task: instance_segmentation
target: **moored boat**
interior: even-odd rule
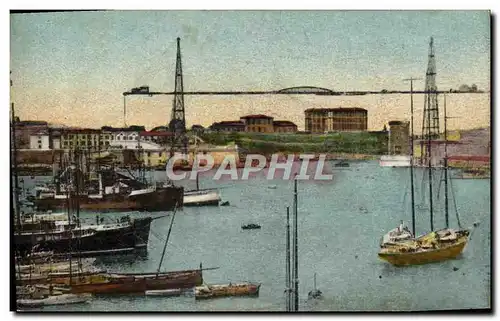
[[[53,295],[41,298],[25,298],[16,300],[18,307],[30,308],[34,308],[46,306],[61,305],[85,303],[91,300],[92,296],[93,295],[85,293],[79,294],[70,294]]]
[[[380,159],[379,163],[381,167],[410,167],[411,160],[410,159],[411,156],[403,155],[382,155]]]
[[[396,266],[415,265],[431,263],[452,259],[461,254],[468,241],[469,234],[469,230],[461,230],[443,229],[443,230],[432,232],[414,240],[403,241],[385,245],[380,251],[378,255],[381,259],[390,263]]]
[[[261,227],[261,226],[257,224],[251,223],[252,224],[243,225],[241,228],[245,230],[250,229],[260,229]]]
[[[238,283],[234,284],[228,283],[230,284],[214,285],[209,285],[197,286],[195,289],[195,299],[206,299],[222,297],[237,296],[258,296],[261,284],[251,283]]]
[[[24,224],[14,233],[15,243],[21,253],[30,253],[35,246],[40,250],[51,252],[58,254],[65,253],[71,248],[70,244],[75,244],[78,239],[79,251],[72,253],[75,256],[94,256],[102,254],[110,254],[112,250],[127,249],[131,251],[146,248],[149,240],[150,227],[152,219],[151,217],[137,218],[131,218],[125,215],[119,223],[94,225],[86,224],[77,225],[68,221],[58,221],[44,220],[28,224]]]
[[[218,190],[214,189],[210,189],[208,190],[198,190],[185,192],[183,198],[183,204],[185,207],[190,206],[195,206],[212,205],[217,206],[221,200],[220,194],[219,194]]]
[[[81,209],[92,211],[106,210],[109,211],[171,211],[176,207],[182,207],[184,188],[182,187],[158,183],[149,185],[112,170],[107,169],[99,171],[97,178],[89,181],[89,188],[71,197],[77,198]],[[40,210],[48,210],[63,209],[67,207],[68,195],[65,191],[66,187],[59,182],[72,171],[69,168],[59,175],[57,186],[53,188],[47,187],[37,190],[35,197],[31,199],[35,206]]]
[[[400,224],[398,227],[391,230],[383,236],[380,245],[382,247],[387,244],[389,244],[397,242],[409,240],[414,238],[414,236],[407,226],[405,226],[403,221],[402,220]]]
[[[192,289],[166,289],[164,290],[151,290],[145,291],[145,295],[148,296],[154,296],[173,297],[180,296],[188,294],[193,292]]]
[[[104,274],[102,279],[95,281],[91,280],[86,282],[79,282],[76,277],[71,287],[71,293],[111,294],[146,293],[146,291],[155,290],[180,289],[192,288],[201,285],[203,282],[202,270],[187,270],[181,271],[159,273],[157,277],[156,273],[128,274]]]

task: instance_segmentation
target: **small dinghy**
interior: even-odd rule
[[[155,296],[172,297],[176,297],[192,293],[194,289],[182,289],[178,288],[180,289],[173,289],[155,290],[151,290],[145,291],[145,295],[148,296]]]
[[[400,226],[391,230],[383,236],[380,242],[380,246],[381,248],[389,244],[393,244],[399,242],[413,239],[415,237],[414,236],[409,229],[405,226],[403,221],[401,221]]]
[[[316,273],[314,273],[314,289],[308,293],[308,298],[311,299],[317,299],[322,297],[322,293],[321,291],[317,289],[316,284]]]
[[[261,227],[260,225],[251,223],[252,224],[243,225],[241,228],[245,230],[250,229],[260,229]]]
[[[342,161],[335,163],[335,165],[333,166],[338,167],[349,167],[349,163],[343,160]]]
[[[72,304],[85,303],[89,301],[93,295],[85,293],[83,294],[65,294],[49,296],[44,298],[34,299],[17,299],[17,304],[19,307],[32,308],[47,306]]]
[[[204,285],[195,287],[195,300],[204,299],[208,299],[222,297],[249,296],[254,297],[258,297],[261,284],[257,283],[244,282],[235,284],[229,283],[230,284],[210,285]]]

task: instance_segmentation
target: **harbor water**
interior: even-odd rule
[[[453,192],[462,225],[469,228],[476,222],[480,222],[462,256],[454,260],[419,266],[395,267],[377,258],[381,236],[404,220],[411,227],[409,168],[380,168],[377,162],[351,162],[349,168],[334,168],[332,181],[298,181],[299,276],[300,311],[403,311],[483,308],[490,307],[490,179],[452,180]],[[220,187],[222,201],[229,201],[230,206],[185,208],[177,212],[168,244],[162,270],[197,269],[202,261],[204,268],[219,267],[219,269],[204,271],[204,279],[207,284],[249,281],[261,283],[260,296],[255,298],[225,298],[197,301],[192,297],[103,296],[93,298],[90,303],[65,306],[44,307],[42,311],[285,311],[285,263],[286,205],[293,209],[293,180],[267,180],[263,174],[247,180],[212,181],[210,172],[200,176],[200,188]],[[157,270],[172,215],[152,221],[147,257],[117,256],[97,259],[98,266],[110,271],[133,272],[149,272]],[[422,193],[422,169],[415,169],[417,216],[416,223],[418,236],[430,230],[429,211],[425,209]],[[442,184],[441,191],[436,195],[435,228],[445,227]],[[313,289],[313,274],[317,272],[317,286],[323,293],[323,299],[307,300],[307,293]],[[454,204],[450,199],[450,222],[452,227],[457,227]],[[241,225],[255,223],[263,227],[258,230],[242,230]],[[124,214],[107,213],[100,215],[112,220]],[[155,172],[156,180],[164,180],[166,172]],[[167,213],[134,213],[126,214],[160,216]],[[35,182],[28,177],[24,177],[26,188]],[[185,182],[187,188],[194,188],[195,181]],[[90,218],[96,214],[81,213]],[[40,182],[50,178],[35,178]]]

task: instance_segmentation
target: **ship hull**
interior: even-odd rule
[[[15,233],[15,242],[16,246],[21,253],[29,253],[36,244],[39,250],[48,251],[52,251],[55,253],[66,253],[72,249],[72,255],[89,252],[98,253],[98,252],[109,253],[110,250],[127,249],[138,249],[147,247],[152,217],[134,219],[131,223],[118,224],[109,228],[94,228],[92,234],[82,237],[77,237],[69,231],[59,232],[50,232],[34,234],[32,233]],[[91,231],[93,226],[90,226]]]
[[[237,296],[252,296],[256,297],[259,296],[260,284],[246,284],[244,285],[227,285],[203,286],[195,288],[195,300],[226,297]]]
[[[453,259],[460,255],[464,249],[467,243],[467,237],[451,245],[442,248],[429,250],[420,252],[408,252],[404,253],[398,252],[381,252],[378,254],[379,258],[392,264],[396,266],[401,266],[418,265],[438,262]]]
[[[411,165],[411,160],[410,156],[402,155],[383,155],[380,159],[379,163],[381,167],[410,167]]]
[[[202,270],[191,270],[193,271],[163,273],[157,277],[153,275],[143,276],[145,275],[122,275],[111,277],[103,282],[80,282],[71,286],[71,292],[74,293],[111,294],[120,294],[143,293],[147,291],[156,290],[183,289],[192,288],[203,283]]]
[[[81,195],[79,201],[79,205],[80,209],[90,211],[172,211],[177,206],[182,208],[183,202],[183,195],[184,191],[182,187],[163,187],[149,193],[131,196],[124,194],[112,195],[114,194],[105,195],[100,198]],[[34,199],[32,203],[41,211],[58,210],[67,208],[67,198],[45,198],[43,199]]]
[[[183,206],[187,207],[192,206],[218,206],[221,199],[219,194],[217,190],[208,190],[206,191],[198,191],[186,192],[183,196]]]

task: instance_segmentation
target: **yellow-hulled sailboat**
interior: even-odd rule
[[[379,258],[396,266],[401,266],[416,265],[443,261],[455,258],[461,254],[468,242],[471,232],[467,229],[453,229],[449,228],[448,207],[448,176],[446,136],[446,97],[444,97],[444,105],[445,155],[444,160],[445,186],[445,204],[446,228],[440,230],[434,231],[433,220],[432,197],[432,179],[429,177],[430,198],[431,232],[415,239],[415,211],[414,198],[413,175],[413,98],[411,98],[411,126],[412,130],[411,137],[411,164],[410,168],[411,182],[412,209],[413,233],[403,228],[403,224],[398,228],[391,231],[385,235],[380,244],[381,249],[378,254]],[[430,140],[432,136],[429,125],[428,140],[428,170],[431,171],[431,162],[430,151],[431,145]],[[411,95],[413,95],[413,85],[411,82]],[[458,225],[461,225],[457,212],[457,217]]]
[[[437,262],[455,258],[462,253],[468,241],[469,235],[469,231],[465,229],[463,230],[443,229],[443,230],[432,232],[415,239],[399,242],[386,244],[381,249],[378,255],[381,259],[397,266],[414,265]]]

